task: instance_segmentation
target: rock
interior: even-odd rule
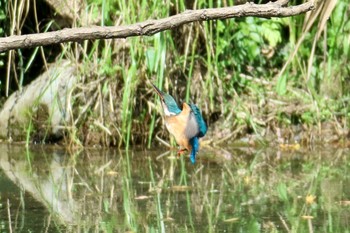
[[[83,1],[81,0],[76,1],[56,0],[45,0],[52,8],[55,12],[59,14],[62,18],[57,18],[56,16],[56,20],[59,25],[64,27],[67,26],[67,27],[72,25],[74,21],[74,19],[79,18],[79,13],[83,7]]]
[[[62,137],[64,131],[64,127],[69,120],[70,116],[67,111],[70,104],[68,98],[73,87],[77,79],[76,74],[76,66],[69,61],[63,60],[49,66],[48,70],[37,78],[22,90],[14,93],[8,98],[0,112],[0,138],[9,140],[22,141],[26,139],[27,133],[30,133],[35,141],[45,141]]]
[[[55,30],[59,30],[66,27],[71,28],[72,26],[74,27],[77,25],[83,26],[87,26],[97,24],[101,21],[101,15],[91,14],[91,11],[86,11],[87,5],[86,1],[80,0],[71,1],[63,0],[44,0],[57,14],[54,15],[55,22],[52,26]]]

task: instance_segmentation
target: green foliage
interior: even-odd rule
[[[4,31],[6,20],[7,22],[6,11],[7,5],[7,1],[5,0],[0,0],[0,27],[1,25],[0,30],[0,36],[4,36],[5,31]]]

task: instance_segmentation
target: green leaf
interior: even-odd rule
[[[288,197],[286,184],[284,183],[279,183],[277,187],[277,190],[279,198],[283,201],[288,201]]]
[[[280,95],[284,95],[287,91],[286,87],[287,85],[287,76],[285,75],[283,75],[278,78],[276,88],[276,92]]]
[[[224,23],[220,20],[218,21],[217,22],[217,29],[219,33],[220,33],[224,32],[225,28],[225,27]]]
[[[155,57],[156,53],[154,49],[155,48],[149,48],[148,50],[147,48],[146,55],[146,61],[147,67],[149,70],[149,71],[153,72],[155,68]]]
[[[264,22],[261,27],[261,32],[263,36],[268,42],[270,46],[275,47],[278,43],[282,41],[281,32],[279,24],[272,22]]]

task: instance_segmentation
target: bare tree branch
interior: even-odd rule
[[[151,20],[126,26],[120,26],[100,27],[96,26],[66,29],[52,32],[5,37],[0,39],[0,52],[7,51],[13,49],[34,47],[73,41],[78,41],[98,39],[123,38],[138,36],[149,36],[162,31],[172,29],[179,26],[193,22],[232,18],[237,17],[255,16],[258,17],[287,17],[301,14],[311,10],[315,7],[312,0],[297,6],[283,7],[287,2],[287,0],[280,0],[276,2],[270,2],[266,4],[260,4],[248,3],[241,5],[231,7],[207,9],[195,10],[188,10],[180,14],[157,20]]]

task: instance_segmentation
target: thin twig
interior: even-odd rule
[[[307,220],[308,222],[309,233],[313,233],[314,232],[313,229],[312,220],[310,219]]]
[[[10,204],[9,199],[7,199],[7,210],[8,214],[9,228],[10,233],[12,233],[12,224],[11,219]]]
[[[171,148],[171,145],[162,139],[157,136],[159,135],[156,135],[156,139],[161,143],[167,147]]]
[[[278,215],[283,225],[287,231],[288,233],[292,232],[291,231],[287,224],[281,215],[281,214],[278,213]]]

